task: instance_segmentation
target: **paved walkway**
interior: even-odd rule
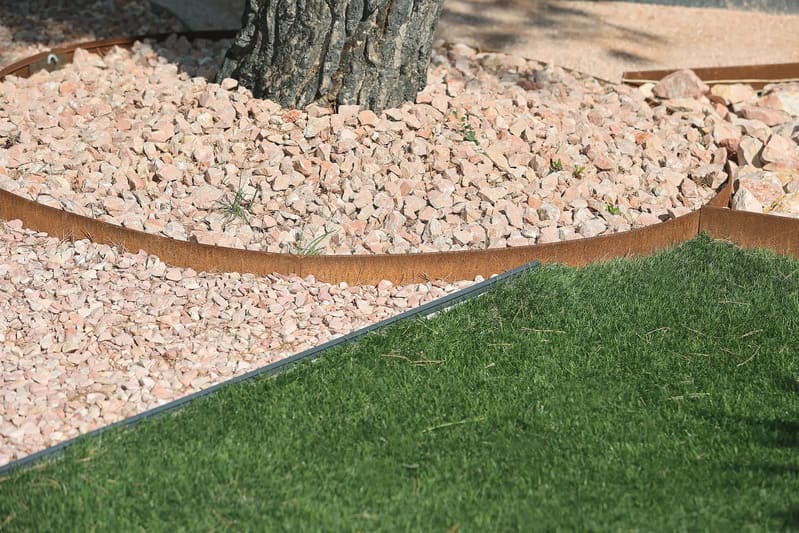
[[[548,0],[446,0],[438,29],[439,37],[448,41],[461,42],[482,48],[500,50],[580,70],[602,78],[618,81],[625,70],[685,67],[700,67],[768,63],[799,62],[799,15],[776,15],[750,11],[664,6],[623,2]],[[244,0],[153,0],[174,12],[192,29],[226,29],[239,27]]]

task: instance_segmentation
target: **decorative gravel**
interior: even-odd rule
[[[274,252],[299,252],[313,241],[320,252],[341,254],[400,253],[531,245],[615,232],[659,222],[699,208],[725,178],[726,151],[698,129],[714,112],[709,100],[688,111],[665,103],[652,107],[639,89],[602,83],[589,77],[504,54],[478,53],[462,45],[440,50],[434,57],[426,87],[416,101],[378,114],[352,106],[341,106],[336,113],[313,105],[304,110],[286,110],[271,101],[256,99],[232,80],[209,84],[228,42],[177,40],[156,48],[152,43],[137,44],[132,51],[118,49],[103,58],[79,51],[73,64],[53,73],[41,72],[26,80],[10,78],[0,85],[0,142],[5,136],[7,148],[0,151],[0,186],[27,198],[120,225],[184,240]]]
[[[470,281],[448,284],[440,282],[395,286],[386,280],[375,286],[319,283],[312,277],[257,276],[233,273],[198,273],[190,269],[170,268],[153,255],[125,253],[116,248],[87,241],[65,242],[23,228],[19,220],[0,223],[0,434],[0,464],[207,387],[468,286]]]
[[[657,223],[701,207],[731,172],[737,183],[736,207],[792,215],[787,206],[799,190],[796,85],[779,85],[760,91],[701,87],[685,72],[676,81],[638,88],[606,84],[586,76],[512,56],[477,52],[462,45],[437,48],[426,88],[413,103],[377,114],[356,108],[287,110],[255,98],[231,80],[210,84],[228,42],[171,40],[161,44],[139,43],[131,50],[116,50],[103,58],[80,51],[64,70],[0,82],[0,187],[36,201],[117,224],[181,239],[268,251],[368,254],[516,246],[592,236]],[[209,273],[169,267],[155,257],[82,241],[64,242],[24,229],[19,221],[0,223],[0,464],[211,385],[462,288],[473,282],[348,287],[292,277]]]

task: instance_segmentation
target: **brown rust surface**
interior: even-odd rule
[[[0,219],[20,219],[26,227],[65,239],[89,239],[94,242],[115,245],[133,253],[143,250],[174,266],[190,267],[198,271],[225,271],[248,272],[260,275],[275,273],[305,276],[312,275],[321,280],[331,282],[345,281],[352,284],[374,284],[385,278],[397,284],[437,279],[453,281],[501,273],[534,260],[576,266],[623,257],[648,255],[665,248],[672,247],[697,235],[699,224],[699,213],[695,212],[660,224],[622,233],[542,245],[484,250],[397,255],[333,255],[305,256],[271,253],[206,245],[185,241],[180,241],[103,222],[24,199],[0,189]]]
[[[706,206],[715,207],[729,207],[731,202],[732,194],[732,181],[729,179],[716,190],[716,195],[707,202]]]
[[[704,81],[709,84],[732,83],[746,83],[757,89],[761,88],[770,83],[793,81],[799,81],[799,63],[783,63],[781,64],[749,65],[722,67],[698,68],[691,69]],[[639,85],[649,82],[655,82],[679,69],[666,69],[662,70],[632,71],[623,73],[622,82],[633,85]]]
[[[751,249],[755,248],[768,249],[782,255],[788,255],[799,258],[799,219],[711,207],[702,208],[700,220],[700,231],[705,232],[714,239],[725,240],[743,248]]]

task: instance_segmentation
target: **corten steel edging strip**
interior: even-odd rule
[[[436,279],[453,281],[501,273],[534,260],[576,266],[622,257],[651,254],[662,249],[675,246],[697,235],[699,228],[699,213],[695,212],[655,225],[620,233],[576,240],[522,247],[481,250],[393,255],[329,255],[305,256],[220,247],[177,240],[115,225],[31,201],[0,189],[0,218],[7,220],[20,219],[26,227],[64,239],[88,239],[96,243],[114,245],[134,253],[143,250],[158,257],[167,264],[203,271],[231,271],[264,275],[275,273],[305,276],[312,275],[320,280],[334,282],[346,281],[351,284],[375,284],[385,279],[398,284]]]
[[[111,224],[25,199],[0,188],[0,218],[7,220],[20,219],[27,228],[57,237],[70,240],[88,239],[96,243],[114,245],[133,253],[143,250],[175,266],[190,267],[200,271],[226,271],[249,272],[265,275],[273,272],[287,273],[300,273],[299,256],[287,254],[268,254],[239,249],[217,247],[172,239]]]
[[[758,90],[771,83],[799,81],[799,63],[783,63],[781,64],[747,65],[721,67],[695,68],[691,69],[696,73],[698,77],[708,84],[721,84],[744,83],[751,85]],[[661,70],[633,71],[623,73],[621,82],[633,85],[640,85],[646,83],[654,83],[679,69],[663,69]]]
[[[399,255],[302,256],[270,253],[205,245],[176,240],[107,223],[26,200],[9,192],[0,190],[0,218],[21,220],[29,228],[67,239],[87,238],[95,242],[120,246],[132,252],[143,250],[174,266],[189,267],[199,271],[227,271],[246,272],[262,275],[274,273],[304,276],[312,275],[323,281],[338,282],[345,281],[352,284],[374,284],[386,279],[398,284],[436,279],[452,281],[501,273],[536,259],[547,263],[556,262],[572,266],[581,266],[595,262],[636,255],[648,255],[665,248],[674,246],[697,235],[700,217],[696,212],[653,226],[616,234],[556,243],[512,248]],[[171,33],[139,37],[107,40],[73,45],[53,50],[69,60],[77,47],[93,51],[107,50],[114,46],[127,46],[142,38],[165,39]],[[43,53],[15,64],[0,73],[26,72],[47,53]],[[231,37],[236,32],[185,32],[177,34],[190,39]],[[725,205],[729,199],[728,185],[711,202],[715,205]]]
[[[780,255],[787,255],[799,258],[799,219],[713,207],[706,207],[701,210],[700,230],[715,239],[728,241],[742,248],[751,249],[758,248],[771,250]]]
[[[78,436],[12,462],[0,467],[0,482],[3,476],[32,464],[55,456],[82,439],[95,437],[115,428],[126,428],[131,427],[144,420],[179,409],[192,401],[211,396],[223,388],[239,383],[270,376],[289,369],[297,363],[313,361],[324,355],[326,351],[348,344],[365,336],[370,333],[413,317],[428,317],[483,294],[498,284],[512,279],[525,272],[533,270],[540,265],[535,261],[494,277],[400,314],[350,333],[299,353],[183,397],[168,403]]]

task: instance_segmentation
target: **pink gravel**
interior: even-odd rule
[[[709,100],[693,100],[689,110],[666,100],[653,108],[639,89],[602,83],[593,78],[513,56],[477,52],[462,45],[438,50],[418,101],[378,114],[344,105],[335,113],[313,105],[304,110],[285,110],[269,100],[255,99],[233,80],[208,83],[228,43],[178,40],[162,45],[138,44],[130,51],[118,49],[102,58],[85,52],[77,53],[74,64],[53,73],[41,72],[26,80],[11,78],[0,84],[0,139],[15,139],[0,151],[0,186],[24,197],[120,225],[182,240],[275,252],[298,252],[317,237],[320,252],[344,254],[401,253],[530,245],[615,232],[659,222],[699,208],[725,178],[726,150],[697,129],[710,120],[720,120]],[[245,210],[237,218],[224,210],[237,195]]]
[[[232,80],[209,84],[227,43],[172,41],[163,44],[141,43],[131,51],[117,50],[103,58],[80,52],[64,70],[0,82],[0,186],[22,196],[114,223],[182,239],[273,251],[298,252],[322,234],[319,246],[324,253],[390,253],[525,245],[598,235],[656,223],[700,207],[730,172],[736,180],[738,207],[799,216],[796,86],[777,86],[758,92],[742,87],[693,90],[690,74],[659,90],[610,85],[577,73],[504,54],[479,54],[463,45],[437,49],[426,88],[414,102],[378,115],[358,108],[285,110],[271,102],[255,99]],[[290,277],[196,272],[164,265],[158,258],[83,241],[64,242],[22,228],[20,221],[0,223],[0,464],[204,388],[469,285],[471,282],[349,287]],[[246,218],[227,217],[222,204],[238,191],[247,202]]]
[[[19,220],[0,223],[0,442],[0,465],[64,440],[146,410],[262,366],[468,286],[470,281],[451,283],[436,282],[396,286],[385,280],[376,286],[319,283],[312,277],[257,276],[233,273],[200,273],[187,269],[169,267],[153,255],[125,253],[116,248],[87,241],[64,242],[23,228]]]

